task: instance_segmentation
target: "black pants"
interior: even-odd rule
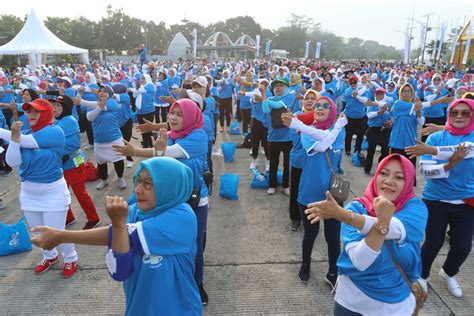
[[[240,100],[237,99],[236,102],[236,120],[239,122],[243,121],[242,120],[242,116],[240,106]]]
[[[257,159],[260,145],[264,148],[265,155],[268,161],[269,160],[268,147],[267,136],[268,138],[268,130],[263,124],[263,123],[258,120],[254,118],[251,120],[251,124],[252,150],[252,155],[253,159]]]
[[[248,109],[241,109],[242,123],[242,130],[244,136],[248,131],[249,126],[251,121],[251,113],[252,109],[250,108]]]
[[[428,210],[428,219],[425,234],[425,240],[421,250],[422,268],[422,278],[426,279],[429,277],[432,264],[444,243],[448,223],[450,228],[450,241],[449,239],[450,248],[443,265],[443,269],[450,278],[458,273],[460,268],[471,252],[474,215],[474,207],[464,204],[457,205],[438,201],[424,200]]]
[[[368,148],[367,152],[367,156],[365,162],[365,168],[364,168],[366,172],[370,172],[372,168],[374,155],[376,150],[376,146],[379,145],[381,146],[381,154],[378,160],[378,163],[387,156],[389,151],[388,146],[390,135],[390,129],[378,127],[369,127],[367,133]]]
[[[333,316],[361,316],[363,315],[355,312],[353,312],[346,308],[336,302],[334,304]]]
[[[122,135],[123,139],[124,139],[129,142],[131,138],[133,130],[133,123],[131,118],[120,128]],[[129,161],[133,161],[132,157],[127,156],[126,159]]]
[[[291,141],[287,142],[268,142],[269,151],[270,157],[269,182],[269,188],[276,188],[278,183],[277,182],[277,174],[279,162],[280,152],[284,153],[283,154],[283,171],[282,188],[289,188],[289,154],[292,148],[292,142]]]
[[[425,120],[425,124],[422,126],[425,127],[428,125],[426,124],[432,123],[438,125],[443,125],[443,127],[446,123],[446,117],[443,116],[443,117],[430,118],[426,117]],[[427,136],[422,136],[421,139],[422,143],[423,141],[424,143],[429,135],[425,135]]]
[[[293,221],[300,221],[301,217],[299,207],[297,200],[298,196],[300,180],[302,172],[302,169],[294,167],[291,167],[290,174],[290,190],[289,209],[290,219]]]
[[[361,146],[363,141],[363,137],[365,132],[367,128],[367,117],[362,117],[364,118],[356,119],[348,118],[348,123],[345,128],[346,129],[345,144],[345,152],[351,152],[351,148],[352,138],[354,134],[357,136],[356,141],[355,147],[355,151],[361,152]]]
[[[88,140],[88,144],[92,146],[93,146],[94,142],[94,139],[92,126],[91,122],[87,119],[86,112],[82,111],[79,111],[79,121],[80,131],[81,133],[86,132],[86,135]]]
[[[404,149],[399,149],[390,147],[389,152],[390,154],[394,154],[396,153],[401,155],[405,157],[410,160],[413,165],[415,168],[416,171],[416,157],[411,159],[409,159],[409,157],[406,153]],[[415,187],[417,183],[416,179],[416,175],[415,177],[414,185]]]
[[[167,122],[167,118],[169,110],[170,107],[168,106],[166,107],[155,107],[155,114],[154,112],[155,119],[155,123],[159,123],[163,123]],[[161,122],[160,122],[160,118],[161,118]]]
[[[108,170],[107,163],[102,163],[104,164],[98,164],[99,173],[100,177],[102,180],[106,180],[108,177]],[[120,178],[123,176],[124,170],[124,162],[123,160],[119,160],[121,161],[114,162],[114,167],[118,177]]]
[[[149,148],[153,147],[152,138],[152,132],[147,132],[149,133],[143,133],[142,135],[143,141],[142,146],[143,144],[143,148]],[[151,122],[153,122],[154,118],[154,112],[150,112],[152,113],[142,114],[137,114],[137,117],[139,124],[144,124],[144,119],[146,119]]]
[[[331,274],[337,274],[337,267],[336,263],[340,253],[340,233],[341,223],[335,219],[324,219],[324,233],[327,246],[329,267],[328,272]],[[320,226],[320,222],[313,224],[308,220],[304,211],[308,208],[304,205],[299,204],[300,215],[303,223],[304,233],[302,244],[302,262],[309,264],[311,261],[311,257],[314,243],[319,231]]]
[[[3,110],[2,108],[2,112],[5,118],[6,122],[7,126],[8,124],[9,130],[11,127],[11,120],[13,116],[13,114],[12,110],[8,108],[4,108]]]
[[[228,127],[230,127],[232,112],[232,97],[229,98],[221,99],[219,101],[220,104],[219,109],[220,113],[219,114],[220,127],[224,127],[224,116]]]

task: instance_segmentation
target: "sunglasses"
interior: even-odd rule
[[[450,110],[449,112],[449,116],[454,117],[458,117],[460,115],[464,118],[468,118],[472,116],[472,111],[465,110],[461,111],[455,110]]]
[[[440,78],[437,78],[433,79],[433,81],[441,81],[441,79]]]
[[[348,83],[351,85],[354,85],[358,83],[354,81],[352,81]]]
[[[327,102],[322,103],[318,102],[314,104],[315,109],[320,109],[320,108],[324,109],[328,109],[330,108],[330,104]]]

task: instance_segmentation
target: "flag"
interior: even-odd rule
[[[467,63],[467,60],[470,48],[470,45],[472,41],[472,36],[474,25],[474,15],[471,19],[469,30],[467,38],[465,50],[464,55],[462,62],[463,66],[464,65]]]
[[[441,26],[439,41],[438,49],[437,53],[436,60],[439,60],[441,56],[442,48],[444,43],[444,39],[447,27],[447,22],[443,22]]]
[[[193,57],[195,60],[197,53],[197,30],[195,27],[192,32],[193,40]]]
[[[309,46],[311,42],[309,41],[308,40],[305,44],[305,49],[304,58],[307,59],[308,59],[309,53]]]
[[[257,58],[259,57],[259,53],[260,39],[260,35],[256,35],[256,50],[255,57]]]
[[[321,42],[317,42],[316,47],[315,58],[318,58],[316,59],[320,58]]]

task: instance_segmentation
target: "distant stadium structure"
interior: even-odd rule
[[[245,33],[234,42],[229,38],[229,36],[222,32],[216,32],[209,37],[204,43],[204,44],[197,47],[197,52],[198,56],[204,57],[206,56],[212,58],[224,58],[228,57],[239,58],[254,58],[257,50],[255,40]]]
[[[170,58],[175,59],[182,57],[188,57],[192,56],[192,51],[191,46],[187,39],[186,39],[182,33],[177,33],[171,41],[168,47],[168,52],[167,56]]]

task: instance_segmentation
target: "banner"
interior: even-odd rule
[[[464,55],[462,62],[462,63],[464,66],[467,62],[467,60],[470,48],[470,45],[472,41],[472,36],[474,25],[474,15],[471,19],[470,25],[467,38],[465,50]]]
[[[430,59],[433,61],[435,61],[436,56],[436,52],[437,48],[436,41],[439,37],[440,32],[439,19],[438,20],[438,25],[436,35],[433,41],[432,53]]]
[[[258,58],[259,56],[260,39],[260,35],[256,35],[256,50],[255,57]]]
[[[308,59],[309,53],[309,47],[311,42],[309,41],[308,40],[305,44],[305,49],[304,58],[307,59]]]
[[[270,55],[271,51],[271,40],[267,40],[265,47],[265,55],[268,55],[266,56]]]
[[[439,60],[441,56],[442,48],[444,43],[444,39],[447,27],[447,22],[443,22],[441,26],[439,41],[438,49],[437,53],[436,60]]]
[[[195,27],[192,32],[193,40],[193,57],[195,60],[197,53],[197,30]]]
[[[409,34],[405,34],[404,52],[404,62],[405,64],[409,63],[410,47],[410,43]]]
[[[316,47],[315,57],[316,59],[320,58],[321,42],[317,42]]]

